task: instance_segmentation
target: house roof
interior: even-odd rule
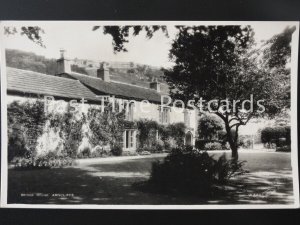
[[[7,91],[12,91],[22,93],[26,93],[44,95],[48,95],[56,97],[61,97],[71,99],[79,99],[84,98],[88,100],[95,101],[99,101],[99,98],[96,98],[96,94],[80,82],[78,80],[74,80],[66,78],[49,75],[44,74],[30,71],[18,69],[7,67]]]
[[[157,91],[150,89],[136,86],[122,83],[112,82],[114,81],[108,82],[106,82],[98,78],[80,74],[76,73],[69,73],[67,74],[63,74],[71,78],[78,80],[87,86],[92,88],[102,93],[113,95],[117,97],[125,98],[130,99],[144,100],[148,100],[151,102],[160,103],[161,101],[161,95]]]

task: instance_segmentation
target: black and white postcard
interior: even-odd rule
[[[299,22],[256,22],[146,21],[0,21],[1,75],[1,207],[14,208],[67,208],[134,209],[218,209],[299,208],[297,120],[297,82],[299,30]]]

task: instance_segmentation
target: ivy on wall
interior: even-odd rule
[[[8,161],[12,160],[14,156],[19,156],[34,157],[36,154],[37,138],[43,133],[43,129],[47,118],[44,113],[44,102],[40,100],[35,101],[31,101],[27,101],[22,103],[18,101],[15,101],[8,105],[7,109],[8,123]]]
[[[52,112],[45,115],[44,108],[44,102],[41,100],[28,100],[24,102],[15,101],[8,105],[8,149],[9,162],[15,157],[33,158],[37,156],[37,146],[39,138],[51,129],[57,134],[61,140],[60,145],[62,147],[58,155],[74,158],[78,157],[79,147],[83,143],[83,138],[88,137],[88,141],[91,147],[97,147],[110,146],[111,149],[121,149],[123,140],[123,134],[125,129],[137,129],[137,141],[139,148],[149,147],[157,149],[169,148],[171,140],[178,146],[183,145],[183,141],[185,133],[185,127],[183,123],[170,124],[166,126],[159,124],[155,121],[147,120],[131,121],[125,120],[125,111],[119,112],[117,107],[114,113],[110,103],[102,111],[101,107],[94,106],[90,106],[86,114],[77,111],[73,112],[69,106],[66,112]],[[51,152],[50,147],[45,144],[45,152]],[[157,133],[161,139],[157,140]]]
[[[111,103],[104,108],[104,112],[102,112],[101,108],[93,107],[89,108],[87,116],[90,131],[90,141],[93,146],[97,146],[98,145],[102,146],[104,145],[108,145],[112,147],[116,145],[121,146],[121,142],[123,141],[123,132],[125,128],[134,127],[134,123],[129,121],[125,121],[125,116],[124,109],[120,114],[117,108],[114,113],[113,111]]]
[[[161,145],[160,141],[164,142],[161,144],[163,144],[162,148],[170,148],[173,142],[175,146],[182,146],[184,142],[185,131],[185,127],[184,123],[177,123],[166,125],[159,124],[155,121],[143,119],[138,121],[137,120],[138,137],[137,137],[139,144],[139,148],[151,147],[158,148],[157,144]],[[157,140],[157,133],[159,137],[159,140]]]
[[[70,107],[69,106],[66,113],[55,113],[49,114],[50,129],[51,128],[60,133],[59,134],[60,137],[63,141],[63,151],[62,153],[73,158],[77,157],[78,149],[83,137],[82,128],[83,125],[86,121],[86,117],[83,113],[79,116],[75,114],[76,113],[70,111]]]

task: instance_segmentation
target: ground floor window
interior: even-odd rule
[[[135,132],[136,134],[135,130],[125,130],[124,133],[124,148],[127,149],[135,149]]]
[[[192,146],[193,144],[193,136],[191,132],[187,132],[185,136],[185,145]]]

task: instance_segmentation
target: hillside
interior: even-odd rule
[[[153,67],[146,65],[136,64],[132,62],[106,62],[109,64],[111,79],[118,82],[121,82],[144,87],[149,87],[149,83],[154,79],[156,79],[161,82],[161,91],[164,93],[168,93],[168,88],[167,84],[163,81],[163,72],[158,68]],[[27,52],[19,50],[11,49],[6,49],[6,60],[7,66],[16,68],[20,69],[29,70],[46,74],[51,75],[55,75],[56,71],[56,59],[49,59],[31,52]],[[72,71],[89,75],[95,76],[97,70],[97,66],[103,61],[96,61],[81,59],[77,59],[77,58],[73,60],[72,67]]]

